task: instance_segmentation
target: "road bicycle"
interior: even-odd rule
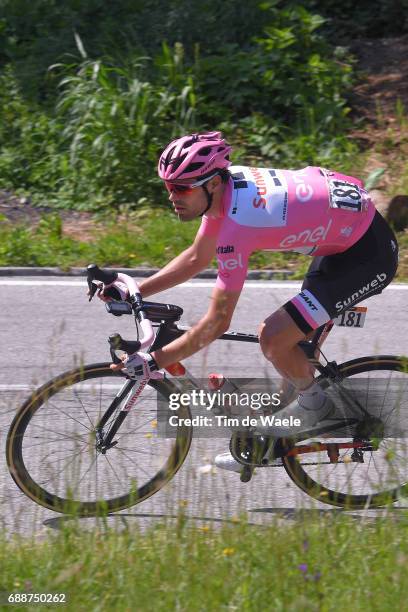
[[[15,484],[33,501],[54,511],[82,516],[118,511],[146,500],[170,481],[181,467],[190,449],[193,429],[185,423],[191,414],[189,405],[181,405],[177,411],[181,423],[171,439],[158,435],[157,400],[167,403],[171,394],[198,384],[181,363],[174,364],[159,378],[139,383],[110,368],[110,362],[80,366],[55,377],[34,391],[16,413],[9,430],[6,447],[7,463]],[[317,371],[319,383],[329,391],[335,391],[345,404],[353,409],[353,418],[344,418],[336,433],[326,430],[280,441],[281,461],[270,461],[263,447],[254,443],[254,435],[237,431],[231,435],[230,450],[243,467],[240,479],[247,481],[255,469],[283,468],[297,486],[318,501],[349,509],[373,508],[397,501],[408,492],[408,445],[401,423],[401,414],[407,413],[407,359],[391,355],[366,356],[339,364],[324,357],[321,346],[336,321],[330,321],[316,331],[312,339],[299,344]],[[188,328],[178,324],[184,311],[177,305],[143,301],[133,277],[91,266],[87,270],[90,300],[102,282],[107,294],[115,291],[112,282],[119,281],[128,286],[129,296],[125,302],[115,298],[105,305],[109,313],[116,315],[133,315],[138,333],[137,340],[125,341],[117,333],[109,337],[111,358],[118,363],[121,351],[129,354],[142,349],[154,351],[186,333]],[[359,307],[342,312],[337,323],[346,327],[363,326],[366,309]],[[218,338],[243,343],[259,343],[257,335],[231,331]],[[139,339],[139,328],[144,334]]]

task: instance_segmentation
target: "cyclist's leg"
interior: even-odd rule
[[[288,303],[296,307],[299,302],[297,297],[302,296],[301,307],[305,308],[303,294],[307,296],[309,292],[318,300],[331,318],[335,317],[345,310],[374,295],[381,293],[395,276],[398,264],[398,245],[394,234],[382,216],[377,212],[370,227],[361,239],[349,249],[341,253],[329,256],[315,258],[306,274],[302,287],[302,292]],[[285,304],[284,308],[292,312],[292,308]],[[317,318],[311,311],[307,316]],[[318,327],[317,320],[312,328]],[[300,318],[300,323],[304,325]]]
[[[282,372],[279,372],[281,379],[277,381],[277,388],[280,395],[280,406],[284,407],[294,400],[297,394],[297,389],[293,382],[284,376]],[[320,337],[314,356],[317,361],[319,360],[320,350],[328,335],[328,332]],[[307,341],[313,340],[316,332],[314,330],[305,336],[304,340]],[[316,369],[309,361],[310,373],[315,378]]]
[[[326,322],[339,314],[345,309],[358,303],[372,295],[380,293],[391,281],[395,274],[397,266],[397,246],[394,234],[378,213],[366,234],[351,248],[340,254],[317,258],[312,263],[303,283],[301,292],[265,321],[261,336],[261,346],[265,355],[284,376],[288,376],[301,392],[298,398],[284,410],[294,416],[298,408],[302,408],[304,414],[300,415],[303,423],[307,424],[327,417],[334,407],[331,400],[313,379],[311,371],[306,369],[310,365],[296,343]],[[292,319],[292,326],[287,323],[287,318]],[[297,327],[298,333],[294,332]]]
[[[280,308],[269,316],[261,325],[259,335],[261,348],[266,358],[273,363],[275,368],[283,378],[287,379],[298,388],[305,388],[311,384],[313,377],[313,373],[312,368],[298,344],[301,341],[305,340],[307,333],[299,327],[290,315],[284,308]]]
[[[343,253],[314,259],[304,280],[301,293],[295,297],[265,320],[260,329],[260,339],[261,347],[265,355],[285,378],[293,380],[299,389],[304,389],[305,381],[313,381],[313,369],[298,346],[298,342],[314,334],[316,329],[339,314],[345,309],[354,305],[372,295],[380,293],[390,283],[396,272],[398,248],[395,236],[381,216],[377,214],[365,235],[352,247]],[[293,429],[284,433],[282,427],[272,432],[270,427],[258,432],[275,437],[292,437],[297,435]],[[292,409],[295,416],[300,407],[297,401],[283,409],[282,414]],[[279,454],[274,454],[275,446],[270,444],[267,451],[269,460]],[[319,423],[322,415],[324,420],[325,408],[317,410]]]
[[[329,314],[317,297],[317,290],[313,294],[309,291],[304,292],[306,280],[305,280],[300,293],[282,307],[267,318],[260,327],[260,344],[266,358],[270,360],[283,378],[299,389],[304,389],[310,386],[313,381],[315,369],[307,359],[298,345],[299,342],[310,339],[314,336],[316,329],[331,319]],[[312,260],[306,278],[319,272],[323,257],[317,257]]]
[[[317,328],[350,307],[375,294],[379,294],[391,281],[395,274],[398,263],[398,248],[394,234],[380,214],[376,213],[372,223],[366,233],[358,242],[345,252],[333,255],[315,258],[312,263],[302,285],[302,291],[269,317],[261,327],[261,346],[265,355],[283,375],[288,375],[302,389],[310,379],[305,359],[301,350],[295,344],[314,332]]]

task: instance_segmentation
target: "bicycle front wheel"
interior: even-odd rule
[[[356,398],[364,409],[383,424],[383,433],[373,431],[359,441],[356,435],[348,432],[318,436],[287,446],[286,451],[289,455],[283,458],[283,464],[288,474],[298,487],[319,501],[349,509],[373,508],[386,505],[408,495],[408,385],[407,359],[393,356],[361,357],[338,366],[343,378],[341,385],[351,399]],[[321,376],[318,380],[324,385],[328,380]]]
[[[192,427],[178,426],[175,438],[169,439],[158,435],[157,412],[158,397],[167,400],[174,387],[170,380],[151,381],[121,425],[114,438],[115,444],[104,453],[98,448],[96,427],[127,381],[124,376],[111,370],[108,362],[81,367],[58,376],[33,392],[17,413],[9,430],[6,447],[7,461],[11,475],[20,489],[35,502],[54,511],[81,516],[89,516],[121,510],[145,500],[164,486],[176,473],[186,458],[192,438]],[[103,430],[107,431],[123,406],[127,393],[123,393],[122,402],[115,401],[115,409]],[[190,413],[188,407],[182,407],[178,416],[189,419]]]

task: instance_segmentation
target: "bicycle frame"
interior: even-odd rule
[[[325,340],[333,327],[334,323],[331,320],[316,330],[312,340],[298,342],[306,356],[313,364],[320,373],[329,376],[329,372],[327,368],[329,363],[325,366],[321,364],[315,356],[321,345]],[[190,329],[190,327],[180,326],[175,323],[164,322],[160,324],[155,340],[151,347],[151,351],[157,350],[168,344],[172,341],[180,337]],[[227,340],[259,344],[259,337],[254,334],[233,331],[229,331],[221,335],[217,340]],[[331,376],[334,376],[334,371],[330,370]],[[336,362],[332,362],[332,366]]]
[[[326,366],[321,363],[316,355],[323,343],[334,326],[332,319],[316,330],[311,340],[301,341],[299,345],[308,359],[321,376],[325,377],[338,387],[341,393],[349,405],[356,407],[363,417],[371,418],[367,410],[351,396],[349,392],[340,386],[343,377],[340,373],[336,362],[327,360]],[[321,451],[327,451],[330,461],[335,463],[339,455],[339,449],[353,448],[356,454],[371,448],[363,437],[359,437],[350,442],[344,443],[319,443],[318,449],[315,445],[306,445],[298,446],[287,454],[291,455]],[[189,327],[180,326],[175,323],[164,322],[160,324],[155,340],[151,348],[152,351],[161,348],[173,340],[178,338],[188,331]],[[260,344],[258,335],[233,331],[228,331],[216,340],[227,340]],[[337,427],[352,426],[358,424],[362,419],[356,418],[352,419],[346,419]]]
[[[153,351],[161,348],[185,334],[190,328],[186,326],[178,325],[177,321],[182,313],[182,309],[176,306],[152,302],[145,302],[141,301],[138,308],[134,313],[136,326],[138,322],[139,310],[149,312],[154,326],[159,327],[149,351]],[[337,386],[349,405],[355,406],[363,416],[369,417],[369,413],[344,389],[340,387],[342,376],[335,361],[330,362],[325,358],[327,362],[324,366],[319,360],[317,353],[322,354],[320,347],[334,326],[334,321],[330,321],[315,330],[312,339],[299,342],[300,347],[310,362],[320,375],[328,379]],[[130,410],[122,409],[105,437],[103,433],[103,428],[117,407],[128,393],[128,399],[126,405],[132,401],[133,397],[132,392],[135,382],[128,380],[118,394],[103,416],[97,427],[97,441],[100,451],[104,453],[115,444],[114,437]],[[226,340],[259,344],[258,335],[233,331],[229,331],[221,335],[217,340]],[[353,440],[347,447],[359,449],[368,445],[359,440]],[[355,425],[360,419],[350,419],[345,421],[340,425]],[[332,461],[335,457],[332,442],[327,448]],[[122,342],[122,347],[131,346],[132,342],[124,341],[119,337],[119,348]],[[312,452],[306,446],[303,452]],[[112,354],[113,343],[111,336],[110,341]],[[319,450],[324,450],[324,444],[319,447]],[[299,446],[297,453],[302,452]]]

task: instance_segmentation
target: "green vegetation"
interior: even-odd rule
[[[190,245],[199,225],[199,221],[186,224],[180,223],[172,211],[143,209],[127,218],[120,218],[120,225],[115,221],[100,223],[95,222],[95,227],[86,241],[71,238],[63,233],[62,221],[58,215],[44,216],[37,226],[29,228],[23,225],[4,224],[0,229],[0,266],[58,266],[62,269],[79,266],[84,266],[95,261],[101,266],[132,267],[148,266],[161,267]],[[286,270],[290,272],[293,279],[302,279],[311,261],[310,257],[302,256],[292,252],[263,252],[259,251],[250,256],[250,268],[263,269]],[[396,281],[408,281],[408,233],[400,231],[397,235],[400,247],[400,263]],[[216,267],[215,258],[212,265]]]
[[[407,22],[408,0],[360,0],[356,2],[352,0],[345,0],[340,4],[334,0],[312,0],[307,3],[310,8],[317,11],[328,20],[326,32],[348,42],[360,38],[376,38],[398,36],[407,32],[408,23]]]
[[[347,166],[357,150],[345,133],[350,126],[346,96],[353,82],[352,63],[344,49],[332,46],[324,36],[324,18],[296,2],[251,2],[231,16],[238,9],[233,1],[206,0],[205,8],[180,0],[171,0],[163,20],[160,1],[148,5],[121,0],[114,9],[98,2],[68,2],[57,8],[52,0],[5,2],[0,26],[0,112],[4,119],[0,127],[0,174],[4,188],[29,192],[36,202],[46,202],[52,206],[94,210],[118,208],[124,203],[139,206],[146,202],[157,204],[163,196],[155,168],[160,150],[175,136],[189,131],[222,128],[236,147],[234,161],[294,166],[310,163]]]
[[[358,36],[398,35],[407,31],[408,0],[363,0],[359,3],[316,0],[251,0],[237,4],[235,0],[204,0],[200,4],[185,0],[169,0],[164,11],[162,0],[121,0],[109,4],[100,0],[68,0],[62,4],[52,0],[2,0],[0,6],[0,188],[30,196],[31,202],[56,210],[73,209],[97,212],[97,227],[86,240],[68,237],[56,215],[43,219],[37,228],[0,224],[0,265],[82,265],[92,260],[104,265],[162,265],[189,243],[196,226],[182,227],[162,207],[166,198],[155,171],[159,152],[173,137],[189,131],[221,128],[234,146],[233,162],[294,168],[310,164],[332,166],[355,175],[363,173],[367,156],[350,136],[354,121],[350,117],[350,96],[357,78],[354,60],[347,48]],[[392,195],[407,192],[408,178],[404,157],[407,121],[404,106],[398,102],[395,127],[375,147],[375,153],[393,175]],[[290,268],[300,277],[309,260],[292,254],[258,254],[251,259],[251,267]],[[118,220],[124,219],[132,211],[125,230],[118,231]],[[397,139],[400,147],[393,162],[388,159]],[[146,205],[157,210],[148,220]]]
[[[368,522],[365,518],[334,514],[319,517],[309,510],[303,517],[292,522],[280,519],[266,527],[251,526],[243,520],[217,529],[211,521],[198,524],[188,520],[181,510],[177,519],[156,526],[144,534],[134,529],[119,533],[98,528],[86,533],[79,525],[63,526],[60,534],[44,536],[39,540],[2,540],[0,544],[0,560],[2,568],[2,591],[8,593],[66,593],[68,603],[62,609],[71,610],[203,610],[249,610],[270,609],[286,611],[305,610],[326,612],[341,607],[356,610],[402,610],[408,595],[406,572],[408,557],[408,530],[407,517],[402,510],[398,520],[391,515]]]
[[[171,211],[143,209],[126,220],[122,218],[120,226],[114,221],[99,225],[95,221],[95,229],[86,241],[76,240],[63,234],[61,218],[57,215],[44,216],[37,226],[29,228],[23,225],[5,224],[0,230],[0,266],[58,266],[64,269],[75,266],[85,266],[95,260],[100,266],[135,267],[146,265],[161,267],[191,244],[195,233],[199,225],[199,221],[186,224],[181,224]],[[293,253],[269,253],[257,252],[251,257],[250,265],[254,268],[295,269],[300,274],[299,263],[303,261],[303,267],[309,263],[309,258],[297,256]]]
[[[190,244],[193,227],[197,228],[198,224],[180,224],[176,216],[160,211],[143,210],[134,218],[132,224],[125,221],[118,227],[117,223],[112,222],[100,227],[95,223],[94,235],[84,242],[63,235],[61,218],[57,215],[50,215],[43,218],[35,229],[29,228],[22,225],[5,227],[0,233],[0,265],[28,265],[37,266],[58,265],[64,268],[79,265],[85,265],[91,261],[98,261],[100,265],[134,266],[145,265],[161,266]]]

